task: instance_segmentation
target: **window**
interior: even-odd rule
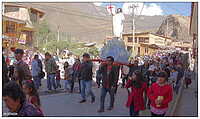
[[[138,54],[140,57],[140,47],[138,47]]]
[[[132,37],[128,37],[128,42],[133,42],[133,38]]]
[[[140,37],[139,39],[139,43],[149,43],[149,38],[147,37]]]
[[[145,38],[144,43],[149,43],[149,38]]]
[[[139,43],[144,43],[144,38],[142,37],[139,38]]]
[[[135,43],[137,43],[137,38],[135,38]]]
[[[8,22],[6,26],[6,33],[12,33],[16,32],[15,25],[13,22]]]
[[[132,50],[132,46],[127,46],[127,49],[130,53]]]

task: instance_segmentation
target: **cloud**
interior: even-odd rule
[[[92,3],[97,6],[100,6],[104,3],[98,2],[96,3]]]
[[[131,14],[132,12],[132,8],[129,7],[133,5],[134,5],[138,6],[136,10],[135,8],[135,14],[137,15],[141,15],[139,14],[149,16],[159,15],[163,15],[163,11],[160,6],[154,3],[148,4],[150,5],[146,5],[143,3],[124,3],[123,6],[123,13],[126,14]]]

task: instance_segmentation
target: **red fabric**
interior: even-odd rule
[[[29,98],[29,103],[33,104],[34,105],[38,108],[38,112],[39,110],[41,114],[44,115],[44,114],[41,108],[35,105],[36,102],[38,104],[37,100],[38,101],[36,96],[32,96],[30,97]]]
[[[8,56],[6,59],[6,64],[9,65],[10,64],[10,60]]]
[[[56,73],[56,80],[61,80],[60,74],[60,70],[57,70]]]
[[[130,106],[133,102],[134,106],[134,111],[145,110],[145,106],[143,94],[144,94],[144,91],[145,93],[147,89],[147,85],[146,83],[142,83],[142,87],[140,88],[135,88],[135,87],[131,85],[132,81],[133,80],[128,80],[128,81],[125,87],[128,88],[132,87],[131,88],[131,92],[128,97],[128,99],[126,105],[127,107],[131,107]]]
[[[135,64],[129,64],[115,61],[116,62],[113,62],[114,67],[115,66],[126,65],[128,66],[133,65]],[[94,61],[99,62],[106,63],[106,60],[98,59],[91,59],[91,61],[96,62]]]
[[[74,64],[73,66],[73,70],[77,71],[80,70],[80,64]]]
[[[38,101],[37,103],[37,97],[35,96],[31,96],[28,98],[28,102],[34,105],[35,105],[35,102],[37,105]]]
[[[155,108],[160,109],[167,108],[168,106],[168,104],[171,100],[172,102],[173,92],[171,85],[167,84],[163,86],[159,86],[157,83],[153,83],[155,84],[151,84],[153,85],[148,89],[147,94],[150,100],[151,104],[151,106],[155,107]],[[164,101],[163,99],[161,106],[159,107],[156,106],[155,101],[156,100],[158,96],[162,96],[164,97]]]

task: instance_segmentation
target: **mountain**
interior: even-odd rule
[[[82,3],[68,2],[58,3],[60,2],[55,3],[51,2],[47,3],[34,3],[26,2],[28,3],[23,2],[25,3],[13,3],[15,4],[22,5],[30,7],[37,8],[45,12],[45,18],[49,24],[51,30],[57,32],[59,26],[59,28],[60,32],[64,32],[70,36],[74,37],[75,42],[76,41],[86,42],[88,43],[92,42],[101,43],[101,44],[105,41],[106,37],[107,36],[111,36],[112,34],[112,19],[111,15],[109,15],[105,7],[100,6],[96,6],[92,3]],[[151,32],[161,34],[161,35],[165,33],[165,26],[166,26],[163,21],[166,19],[166,16],[136,16],[135,22],[136,28],[136,32]],[[129,15],[125,15],[124,28],[124,33],[132,33],[132,17]],[[186,21],[181,19],[180,22],[184,21]],[[183,32],[185,28],[186,27],[183,27]]]
[[[191,41],[192,39],[190,35],[189,36],[189,31],[190,17],[188,16],[173,15],[169,15],[163,22],[159,28],[159,31],[158,29],[157,34],[162,35],[168,35],[166,36],[171,37],[177,40],[178,41]]]

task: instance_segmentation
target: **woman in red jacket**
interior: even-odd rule
[[[164,116],[168,109],[168,103],[172,101],[173,91],[171,85],[167,84],[167,76],[166,72],[160,72],[158,76],[157,82],[153,84],[152,85],[148,90],[147,93],[148,97],[150,100],[150,108],[152,116]]]
[[[130,116],[139,116],[139,112],[140,110],[144,110],[145,109],[144,92],[146,93],[147,85],[142,79],[142,75],[139,71],[135,71],[130,78],[127,83],[125,87],[127,88],[131,88],[131,92],[129,93],[128,100],[126,106],[130,108]]]

